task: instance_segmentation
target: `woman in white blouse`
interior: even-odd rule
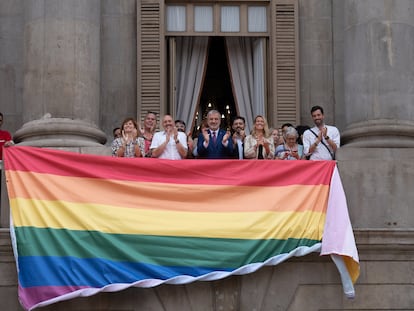
[[[254,122],[253,128],[250,135],[245,138],[244,147],[244,154],[246,159],[274,159],[274,148],[273,139],[269,130],[268,124],[266,120],[263,116],[259,115],[255,117]]]

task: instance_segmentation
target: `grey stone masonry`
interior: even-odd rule
[[[67,125],[75,140],[76,132],[76,124],[71,125],[70,119],[80,120],[95,126],[99,124],[100,86],[100,36],[101,2],[97,0],[79,1],[74,0],[56,1],[42,1],[26,0],[24,4],[25,13],[24,28],[24,64],[23,113],[23,120],[27,128],[34,124],[29,122],[40,119],[45,115],[49,114],[55,118],[66,118],[67,122],[61,122],[60,127]],[[16,133],[16,141],[24,141],[27,136]],[[82,131],[85,127],[78,127],[79,137],[86,137]],[[36,139],[32,133],[30,141],[41,140],[41,135]],[[25,131],[30,132],[30,128]]]
[[[414,112],[413,108],[414,98],[414,1],[410,0],[387,1],[365,0],[346,0],[344,14],[344,68],[346,121],[347,125],[346,130],[343,134],[343,142],[351,146],[362,147],[414,147]]]

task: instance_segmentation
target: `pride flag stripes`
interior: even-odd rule
[[[275,265],[293,256],[302,256],[315,251],[325,255],[334,255],[347,295],[353,296],[353,284],[359,274],[358,255],[347,211],[346,200],[334,161],[283,161],[193,160],[173,161],[147,158],[129,159],[79,154],[54,150],[15,146],[4,150],[4,159],[12,219],[11,230],[13,235],[19,282],[19,298],[24,308],[29,310],[74,297],[92,295],[101,291],[118,291],[132,286],[149,287],[164,283],[183,284],[199,280],[216,280],[230,275],[251,273],[264,265]]]

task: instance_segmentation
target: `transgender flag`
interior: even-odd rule
[[[354,293],[353,283],[359,276],[358,256],[341,181],[334,161],[187,160],[175,161],[143,158],[131,159],[79,154],[54,150],[15,146],[4,149],[4,159],[11,210],[11,231],[18,270],[19,298],[24,308],[29,310],[76,297],[92,295],[102,291],[118,291],[132,286],[150,287],[162,284],[184,284],[200,280],[207,281],[220,279],[230,275],[251,273],[265,265],[275,265],[293,256],[302,256],[312,252],[331,255],[340,272],[345,294],[352,297]]]

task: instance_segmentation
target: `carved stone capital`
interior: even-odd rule
[[[26,123],[14,134],[14,141],[20,145],[26,145],[40,147],[91,147],[100,146],[106,142],[106,135],[96,126],[81,120],[75,120],[67,118],[57,118],[48,117],[31,121]]]

